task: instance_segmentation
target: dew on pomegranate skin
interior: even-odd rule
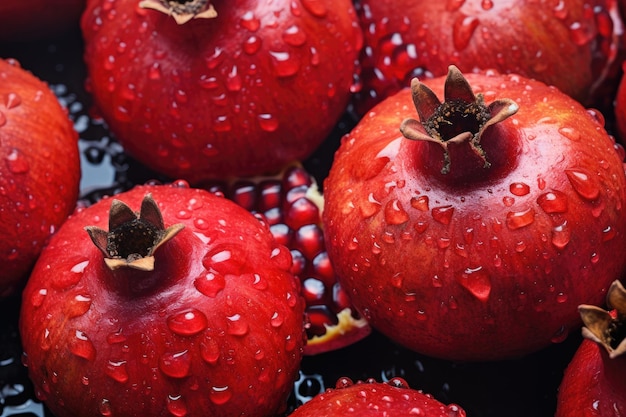
[[[372,217],[380,211],[383,205],[374,197],[373,193],[369,193],[367,200],[363,201],[358,205],[359,207],[361,216],[365,219]]]
[[[570,38],[577,46],[582,46],[590,42],[594,37],[596,33],[592,25],[591,25],[586,22],[577,21],[572,23],[569,27],[570,34]]]
[[[124,383],[128,381],[129,377],[127,367],[127,362],[123,360],[108,360],[105,370],[105,374],[111,378],[115,381],[120,383]]]
[[[283,32],[282,37],[286,44],[293,46],[302,46],[307,40],[306,34],[299,26],[294,24],[290,26]]]
[[[468,268],[461,274],[457,277],[457,281],[473,295],[480,300],[484,302],[488,300],[492,286],[490,277],[486,271],[481,267],[477,267],[475,268]]]
[[[279,126],[279,123],[276,117],[268,113],[267,113],[257,115],[257,120],[259,125],[263,131],[269,132],[273,132],[277,130]]]
[[[449,225],[451,221],[454,211],[454,207],[450,205],[446,205],[448,206],[435,207],[432,209],[431,214],[434,220],[444,225]]]
[[[556,190],[554,190],[549,192],[542,194],[537,198],[537,202],[544,212],[549,213],[565,213],[568,208],[568,202],[566,194]]]
[[[188,413],[187,405],[186,403],[181,395],[173,395],[169,394],[167,398],[166,405],[168,412],[172,415],[176,417],[185,417]]]
[[[506,224],[509,229],[514,230],[527,226],[533,223],[535,218],[535,212],[532,207],[525,210],[513,212],[508,212],[506,216]]]
[[[246,11],[242,16],[240,20],[240,25],[244,28],[251,32],[255,32],[259,29],[260,25],[260,20],[255,16],[253,11]]]
[[[460,15],[453,24],[452,33],[454,46],[456,50],[461,51],[465,49],[469,44],[474,33],[476,29],[480,23],[479,19],[473,16]]]
[[[273,70],[277,77],[281,78],[285,78],[290,77],[294,75],[299,71],[300,67],[299,61],[293,56],[289,52],[277,51],[270,51],[270,61],[272,65]]]
[[[42,288],[34,293],[31,298],[30,301],[32,306],[35,307],[40,307],[43,303],[48,293],[48,289]]]
[[[166,375],[175,378],[184,378],[189,376],[191,365],[191,359],[188,350],[182,350],[184,351],[167,353],[163,354],[159,361],[159,369]]]
[[[249,331],[249,325],[246,319],[245,319],[239,314],[235,314],[227,317],[227,333],[231,335],[238,336],[242,336],[246,335]]]
[[[208,337],[200,343],[200,353],[203,360],[209,364],[213,365],[216,364],[220,356],[221,352],[220,348],[216,340],[210,337]]]
[[[511,184],[510,183],[509,189],[512,194],[516,196],[522,196],[526,195],[530,192],[530,188],[527,184],[519,182],[515,182]]]
[[[325,5],[325,3],[317,0],[301,0],[302,7],[315,16],[319,18],[325,17],[328,11]]]
[[[409,220],[409,216],[402,206],[400,202],[396,199],[395,199],[388,202],[385,207],[384,214],[385,221],[390,225],[399,225],[405,223]]]
[[[566,221],[565,222],[557,226],[552,229],[551,242],[555,247],[559,249],[563,249],[570,242],[571,236],[571,231]]]
[[[552,343],[560,343],[564,341],[568,336],[569,333],[567,329],[563,324],[551,337],[551,339],[550,339]]]
[[[30,168],[29,163],[25,156],[21,152],[19,149],[13,148],[9,154],[5,158],[6,165],[10,172],[14,174],[24,174],[28,173]]]
[[[92,361],[95,359],[96,353],[95,347],[91,341],[85,333],[77,329],[74,334],[74,338],[70,342],[69,348],[71,353],[79,357]]]
[[[92,300],[90,296],[81,294],[77,294],[64,305],[63,311],[68,318],[73,318],[78,317],[86,313],[90,308],[92,304]]]
[[[213,386],[210,391],[209,396],[210,401],[217,405],[222,405],[228,402],[232,397],[232,392],[228,386]]]
[[[253,55],[259,51],[261,47],[262,43],[261,38],[253,35],[251,36],[250,36],[245,40],[243,44],[243,48],[242,48],[245,53],[249,55]]]
[[[107,399],[102,399],[102,400],[99,406],[99,412],[101,416],[106,417],[112,416],[112,411],[110,401]]]
[[[577,130],[573,128],[567,127],[562,127],[558,129],[558,130],[561,135],[570,140],[576,142],[580,140],[581,136],[580,132]]]
[[[592,180],[592,174],[583,169],[566,169],[565,173],[570,183],[576,192],[583,198],[590,201],[595,199],[599,196],[600,190],[599,186]]]
[[[207,317],[200,311],[194,308],[170,316],[167,320],[167,327],[174,333],[183,336],[191,336],[199,333],[206,329],[208,324]]]

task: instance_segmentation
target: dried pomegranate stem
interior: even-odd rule
[[[140,8],[152,9],[173,17],[177,24],[181,25],[192,19],[199,18],[213,18],[217,17],[217,13],[214,7],[209,0],[191,0],[187,1],[181,0],[142,0],[139,4]]]
[[[606,349],[610,357],[614,358],[623,354],[626,352],[626,290],[619,280],[615,280],[608,289],[606,302],[609,309],[608,311],[596,306],[584,304],[579,306],[579,312],[584,324],[582,331],[583,336],[600,344]]]
[[[116,199],[112,201],[109,216],[109,232],[95,226],[87,226],[85,229],[95,245],[103,254],[106,265],[112,270],[125,267],[146,271],[154,271],[154,253],[159,247],[172,238],[184,228],[184,224],[175,224],[165,230],[161,211],[149,192],[143,199],[140,212],[136,214],[124,203]]]
[[[482,93],[475,96],[470,85],[456,66],[451,65],[444,86],[445,101],[442,103],[432,90],[415,78],[411,82],[412,96],[420,121],[410,118],[405,119],[401,124],[400,129],[405,138],[413,140],[420,140],[438,143],[444,150],[444,164],[441,172],[446,175],[450,169],[450,162],[448,150],[448,144],[468,143],[473,152],[483,161],[483,165],[486,169],[491,166],[484,151],[481,147],[480,142],[483,134],[487,128],[506,119],[516,113],[519,107],[514,101],[506,98],[495,100],[489,106],[485,105]]]

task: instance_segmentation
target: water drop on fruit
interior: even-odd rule
[[[188,350],[182,350],[184,351],[163,354],[159,361],[159,369],[165,374],[174,378],[184,378],[188,376],[191,368],[191,359]]]
[[[77,329],[74,334],[74,338],[70,342],[69,348],[72,353],[77,356],[86,359],[90,361],[94,360],[96,355],[96,351],[94,346],[85,333]]]
[[[200,352],[203,360],[212,365],[216,364],[220,356],[221,351],[219,346],[216,340],[210,337],[208,337],[200,343]]]
[[[605,242],[613,239],[616,235],[617,234],[615,228],[609,226],[602,230],[603,235],[602,236],[602,240]]]
[[[390,225],[399,225],[404,223],[408,221],[409,217],[407,213],[403,208],[400,202],[396,199],[395,199],[388,202],[385,207],[384,213],[385,221]]]
[[[276,328],[281,327],[284,322],[284,317],[278,312],[274,312],[270,320],[270,322],[271,326]]]
[[[592,179],[592,174],[583,169],[568,169],[564,171],[570,183],[576,192],[585,199],[590,200],[594,200],[599,196],[600,190],[597,184]]]
[[[176,334],[183,336],[191,336],[199,333],[206,329],[208,324],[207,317],[200,311],[194,308],[170,316],[167,320],[167,325],[170,330]]]
[[[567,8],[564,0],[559,0],[557,4],[553,9],[553,13],[556,18],[560,20],[564,20],[568,15],[568,10]]]
[[[367,200],[359,204],[360,211],[363,218],[366,219],[373,216],[381,210],[382,206],[380,202],[374,197],[373,193],[370,193]]]
[[[22,104],[22,99],[20,95],[16,93],[8,93],[6,97],[5,105],[7,109],[12,109],[17,107]]]
[[[306,33],[301,30],[300,27],[294,24],[289,27],[283,32],[282,37],[285,42],[286,43],[292,46],[300,46],[304,44],[307,40]]]
[[[573,128],[567,127],[563,127],[559,128],[559,133],[566,138],[573,141],[579,141],[581,136],[579,131]]]
[[[553,191],[542,194],[537,198],[538,205],[542,208],[544,212],[549,213],[563,213],[567,211],[568,206],[568,202],[566,194],[557,190],[553,190]]]
[[[277,51],[269,51],[272,66],[276,75],[281,78],[293,76],[298,72],[300,65],[297,59],[287,52]]]
[[[534,222],[535,216],[535,212],[532,207],[522,211],[512,212],[508,212],[506,216],[506,224],[509,229],[513,230],[528,226]]]
[[[269,132],[273,132],[277,130],[279,125],[278,121],[273,115],[268,113],[260,114],[257,117],[259,125],[263,131]]]
[[[560,343],[564,341],[567,337],[569,333],[568,332],[567,328],[564,326],[562,326],[552,335],[551,340],[552,343]]]
[[[215,405],[220,405],[224,404],[230,400],[232,396],[232,393],[228,386],[219,387],[217,386],[212,386],[209,394],[209,398]]]
[[[207,272],[194,280],[194,285],[197,290],[206,296],[213,298],[217,296],[217,294],[225,288],[225,277],[221,274],[217,274],[213,272]]]
[[[105,399],[103,399],[100,404],[99,408],[99,412],[103,417],[107,417],[112,416],[112,412],[111,407],[109,400]]]
[[[432,215],[433,219],[442,224],[446,225],[450,224],[454,211],[454,207],[450,205],[445,206],[435,207],[432,210]]]
[[[231,335],[238,336],[242,336],[247,334],[249,330],[249,326],[247,321],[239,314],[234,314],[234,315],[227,317],[227,324],[228,326],[227,333]]]
[[[26,174],[29,170],[29,164],[25,156],[17,149],[13,148],[9,154],[5,158],[6,163],[8,168],[11,173],[16,174]]]
[[[484,302],[488,301],[491,289],[491,281],[489,276],[485,270],[481,267],[475,268],[468,268],[461,274],[457,278],[458,282],[478,299]]]
[[[594,38],[595,34],[595,30],[591,25],[586,22],[581,22],[577,21],[572,23],[569,27],[571,40],[578,46],[582,46],[590,42]]]
[[[123,360],[115,361],[110,359],[107,364],[105,369],[105,373],[114,380],[120,383],[124,383],[128,381],[129,377],[127,367],[127,362]]]
[[[428,196],[422,195],[423,196],[412,197],[410,203],[412,207],[418,210],[425,212],[429,210],[429,200]]]
[[[86,313],[90,309],[92,302],[91,297],[83,294],[78,294],[70,300],[64,305],[63,311],[68,318],[72,318],[80,316]]]
[[[510,184],[509,189],[511,193],[517,196],[522,196],[526,195],[530,192],[530,188],[527,184],[518,182],[517,182]]]
[[[181,395],[168,395],[166,405],[166,407],[170,414],[176,417],[185,417],[188,413],[187,405]]]
[[[460,15],[455,21],[453,25],[453,40],[454,46],[456,50],[461,51],[467,47],[471,40],[473,34],[480,22],[478,18],[471,16]]]
[[[43,303],[48,293],[48,289],[43,288],[38,291],[34,292],[33,296],[31,298],[31,305],[34,307],[40,307]]]
[[[327,9],[324,2],[319,0],[301,0],[302,5],[306,10],[312,14],[317,17],[324,17],[327,13]]]
[[[259,51],[260,48],[262,44],[262,42],[260,38],[256,36],[252,35],[253,36],[250,36],[245,40],[243,44],[243,48],[244,52],[250,55],[252,55]]]
[[[252,32],[254,32],[258,30],[260,26],[260,20],[256,17],[252,11],[246,11],[242,16],[240,23],[242,27]]]
[[[553,245],[559,249],[563,249],[570,241],[571,236],[571,232],[567,222],[565,222],[553,228],[552,231],[551,241]]]

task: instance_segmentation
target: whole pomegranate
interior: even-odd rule
[[[352,3],[348,0],[297,1],[285,0],[193,1],[137,0],[89,0],[82,20],[89,89],[102,116],[125,149],[141,163],[172,178],[183,178],[193,183],[209,179],[256,175],[278,171],[293,160],[303,160],[316,149],[340,118],[347,106],[362,36]]]
[[[65,108],[61,105],[47,84],[24,68],[15,59],[0,59],[0,151],[3,161],[0,166],[0,264],[2,271],[0,278],[0,297],[16,293],[29,273],[47,240],[65,220],[75,207],[79,193],[80,165],[77,134]]]
[[[87,0],[3,0],[0,4],[0,42],[19,42],[37,40],[67,32],[73,29],[78,29],[80,17]]]
[[[341,284],[370,325],[404,346],[428,355],[453,360],[493,360],[522,356],[564,339],[579,322],[576,307],[583,303],[597,304],[604,299],[606,287],[626,271],[626,258],[620,255],[626,246],[626,177],[623,164],[598,112],[589,111],[556,88],[518,75],[504,75],[493,72],[463,75],[452,65],[447,76],[421,82],[414,78],[411,87],[380,103],[343,139],[325,183],[323,220],[327,249]],[[412,100],[421,121],[413,119]]]
[[[338,380],[335,387],[317,395],[312,399],[295,410],[289,417],[343,417],[348,416],[369,417],[394,416],[453,417],[466,417],[465,411],[456,404],[445,405],[429,395],[415,389],[411,389],[405,380],[399,377],[393,378],[386,382],[381,382],[371,379],[354,383],[351,379],[345,377]]]
[[[626,350],[626,344],[624,331],[626,322],[626,291],[620,281],[615,281],[608,290],[607,301],[610,311],[589,305],[580,306],[581,315],[584,323],[583,332],[584,339],[565,370],[558,392],[557,409],[555,417],[619,417],[626,414],[626,380],[623,376],[626,372],[626,357],[622,355]]]
[[[303,303],[296,278],[290,273],[291,255],[285,247],[277,243],[265,224],[231,201],[179,181],[170,185],[144,185],[101,201],[72,215],[53,237],[39,259],[23,293],[20,325],[25,361],[38,396],[57,417],[72,416],[273,416],[284,410],[299,368],[304,340]],[[130,207],[141,207],[138,215]]]
[[[361,76],[362,90],[358,93],[357,106],[362,113],[380,100],[408,86],[413,76],[422,78],[445,75],[450,64],[454,64],[465,72],[494,69],[504,73],[515,73],[556,86],[568,95],[589,104],[594,92],[612,75],[611,69],[618,59],[623,26],[615,0],[526,0],[504,1],[482,0],[457,0],[443,1],[409,0],[381,1],[357,0],[358,13],[364,32],[364,46],[361,56]]]

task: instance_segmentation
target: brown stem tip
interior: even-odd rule
[[[607,293],[607,302],[608,311],[596,306],[583,304],[578,308],[585,327],[582,330],[583,336],[600,344],[604,347],[612,358],[622,355],[626,350],[626,291],[620,281],[616,280],[611,285]]]
[[[139,7],[147,9],[152,9],[173,17],[177,24],[181,25],[192,19],[199,18],[213,18],[217,17],[217,13],[213,5],[207,0],[143,0],[139,3]]]
[[[184,224],[176,224],[165,229],[161,212],[149,192],[143,199],[139,213],[133,212],[125,203],[116,199],[112,200],[109,216],[109,232],[95,226],[87,226],[85,229],[95,245],[103,254],[106,265],[112,270],[125,267],[146,271],[154,271],[154,252],[164,243],[171,239],[184,228]]]
[[[401,123],[400,130],[406,139],[429,141],[439,144],[443,148],[444,154],[444,165],[441,172],[447,174],[450,168],[448,149],[449,144],[467,142],[473,151],[483,162],[485,169],[491,166],[484,151],[480,145],[481,138],[486,129],[493,125],[502,121],[516,113],[519,107],[513,100],[504,98],[496,100],[489,105],[485,105],[482,94],[474,95],[471,87],[456,65],[451,65],[444,86],[444,102],[442,103],[432,90],[415,78],[411,82],[412,98],[420,120],[408,118]]]

